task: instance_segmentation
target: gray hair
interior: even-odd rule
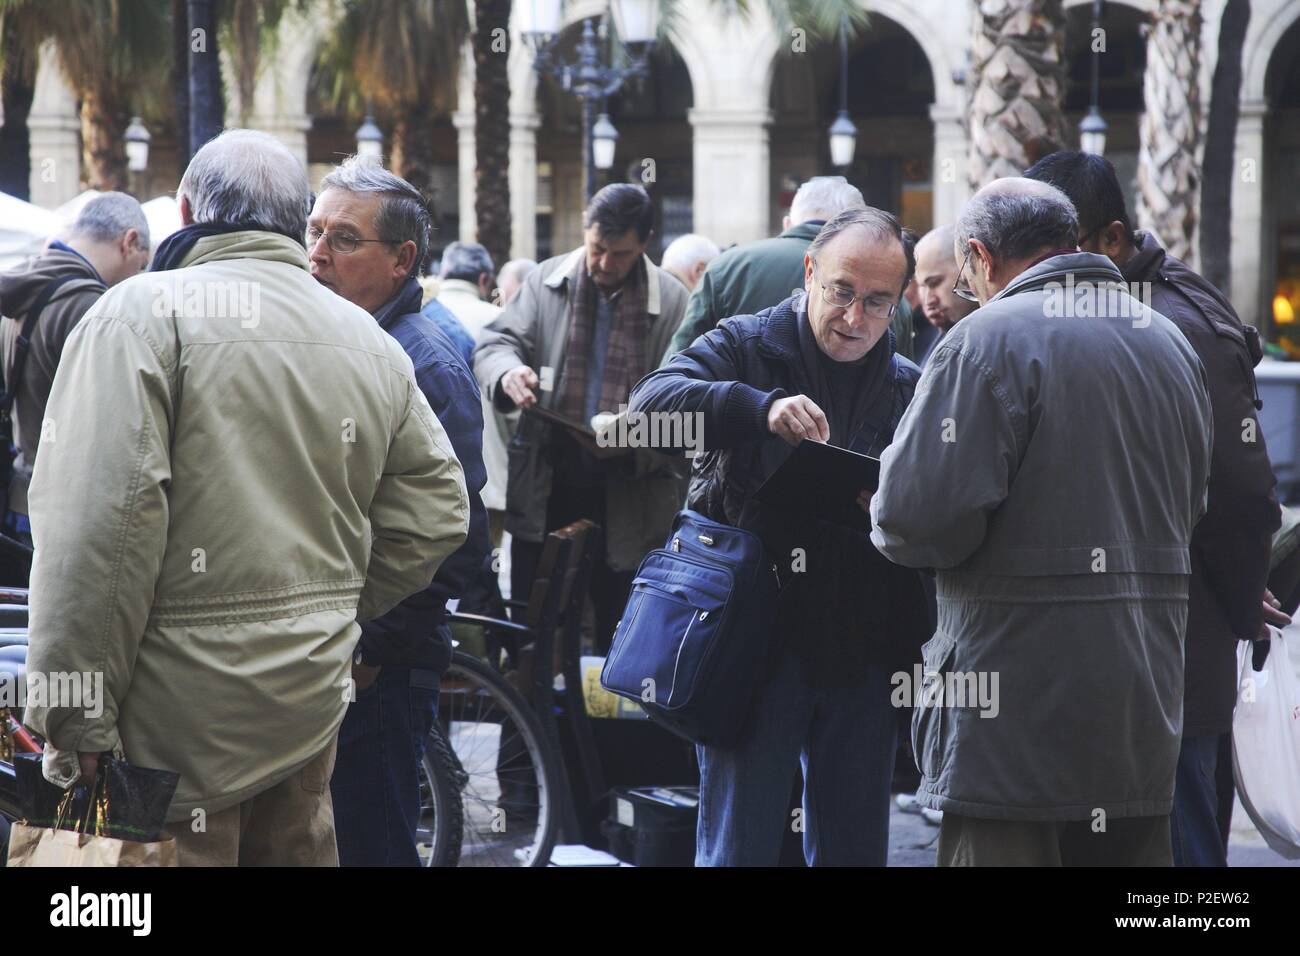
[[[203,146],[193,157],[180,182],[176,198],[188,197],[194,223],[240,223],[289,236],[302,243],[311,206],[311,194],[306,170],[296,156],[278,140],[266,133],[243,129],[232,129],[221,134]]]
[[[800,186],[791,204],[789,216],[792,224],[797,224],[811,220],[830,220],[848,208],[866,206],[862,193],[842,176],[822,176],[811,178]]]
[[[150,234],[147,220],[140,204],[134,197],[122,192],[106,192],[90,200],[83,206],[70,230],[71,235],[84,237],[93,241],[109,243],[117,241],[131,229],[136,230],[139,236],[139,246],[147,250],[150,246]]]
[[[502,267],[497,277],[498,284],[510,279],[514,279],[522,284],[529,274],[539,266],[535,260],[524,258],[517,258],[509,261]]]
[[[422,271],[429,252],[432,227],[431,216],[423,196],[413,185],[382,166],[378,160],[351,156],[321,180],[321,193],[330,188],[338,188],[349,192],[379,194],[382,199],[374,224],[378,238],[393,243],[415,242],[417,249],[411,275],[418,276]]]
[[[897,241],[902,247],[906,264],[906,273],[900,287],[900,296],[915,272],[915,236],[892,214],[874,207],[862,205],[841,212],[824,224],[807,249],[807,254],[815,260],[819,252],[838,235],[851,228],[860,228],[866,230],[871,238],[882,241]]]
[[[690,233],[677,237],[665,250],[661,262],[661,267],[666,270],[686,271],[700,261],[708,262],[720,254],[720,250],[716,243],[701,234]]]
[[[1028,258],[1045,250],[1076,247],[1078,232],[1077,214],[1074,206],[1062,191],[1043,183],[1044,190],[985,192],[971,199],[961,213],[956,224],[956,244],[968,248],[970,239],[979,239],[996,259],[1011,262]]]
[[[482,244],[453,242],[444,249],[441,261],[439,275],[443,279],[460,279],[477,283],[480,274],[495,275],[494,263],[488,250]]]

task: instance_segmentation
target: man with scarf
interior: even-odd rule
[[[804,291],[758,314],[728,318],[638,384],[633,394],[632,411],[702,412],[706,453],[696,459],[687,506],[720,521],[757,532],[780,572],[782,588],[767,674],[752,707],[746,733],[732,749],[700,746],[701,786],[696,865],[777,865],[785,827],[802,827],[805,858],[810,865],[885,865],[888,847],[889,793],[896,742],[892,674],[910,671],[930,624],[919,573],[890,564],[876,551],[866,533],[809,517],[805,501],[779,506],[756,500],[755,492],[803,440],[820,441],[877,457],[890,441],[921,373],[896,351],[890,324],[914,267],[910,234],[887,212],[861,206],[840,213],[823,226],[805,254]],[[804,782],[802,811],[787,817],[788,781],[801,763]]]
[[[582,426],[601,413],[618,413],[638,380],[657,365],[683,315],[688,294],[678,281],[651,263],[645,252],[652,230],[653,208],[649,195],[638,185],[615,183],[597,192],[584,213],[584,247],[541,263],[499,317],[484,329],[475,352],[474,370],[481,386],[502,411],[539,406]],[[685,460],[638,449],[600,459],[570,430],[525,413],[510,445],[505,528],[512,536],[511,590],[514,598],[527,601],[546,534],[579,519],[590,518],[605,529],[605,556],[594,566],[591,591],[596,614],[598,650],[607,647],[629,591],[634,570],[646,552],[661,544],[681,503]]]
[[[487,516],[479,494],[487,478],[482,458],[483,419],[477,386],[456,345],[421,310],[422,290],[417,277],[428,248],[431,225],[427,207],[417,189],[375,162],[352,157],[324,178],[306,229],[313,278],[365,310],[410,356],[418,385],[442,425],[463,468],[471,506],[468,540],[440,566],[432,581],[381,618],[364,623],[353,666],[356,693],[340,730],[337,764],[331,784],[341,865],[419,865],[415,834],[420,812],[418,770],[435,714],[440,676],[450,663],[451,633],[445,619],[447,600],[461,597],[489,559]]]

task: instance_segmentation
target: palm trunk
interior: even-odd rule
[[[1251,15],[1250,0],[1228,0],[1221,19],[1218,55],[1213,78],[1202,167],[1203,177],[1200,242],[1201,266],[1204,277],[1222,291],[1227,291],[1230,283],[1231,226],[1231,196],[1234,177],[1235,138],[1239,113],[1243,46]]]
[[[511,245],[511,221],[509,191],[509,100],[510,96],[506,55],[492,49],[493,33],[497,28],[507,29],[511,7],[510,0],[475,0],[475,28],[473,39],[475,66],[475,119],[476,183],[475,206],[478,241],[485,246],[498,266],[509,259]]]
[[[124,136],[127,123],[124,111],[101,90],[86,90],[82,92],[81,118],[83,153],[83,166],[88,188],[103,191],[126,191],[129,185]]]
[[[390,150],[390,166],[395,173],[408,181],[427,197],[431,196],[433,183],[432,168],[433,131],[425,104],[420,104],[399,118],[393,128]]]
[[[171,0],[173,59],[170,80],[172,87],[176,117],[177,140],[180,166],[183,171],[192,155],[189,144],[188,52],[190,43],[186,0]]]
[[[971,51],[973,80],[969,114],[970,145],[969,180],[972,189],[977,189],[998,177],[1019,175],[1040,158],[1065,146],[1064,91],[1064,15],[1061,0],[981,0],[975,14]]]
[[[190,30],[203,29],[207,48],[198,51],[191,45],[188,56],[189,70],[189,91],[190,147],[192,155],[221,132],[223,125],[222,81],[220,73],[217,22],[215,9],[216,0],[188,0],[188,17]]]
[[[3,106],[3,124],[0,128],[0,190],[23,200],[30,198],[30,137],[27,122],[34,95],[33,83],[19,67],[14,34],[10,32],[5,36],[4,67],[0,72],[0,96]]]
[[[1191,261],[1199,200],[1199,173],[1196,163],[1200,114],[1199,87],[1199,40],[1202,21],[1199,0],[1158,0],[1147,42],[1147,62],[1144,83],[1144,112],[1140,126],[1140,144],[1138,160],[1138,219],[1140,227],[1154,233],[1172,256]]]

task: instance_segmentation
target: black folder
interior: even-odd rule
[[[756,498],[769,507],[805,515],[866,533],[871,531],[870,516],[855,501],[863,489],[875,490],[878,486],[881,463],[879,459],[836,446],[805,439],[757,491]]]

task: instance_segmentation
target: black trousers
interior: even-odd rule
[[[593,564],[589,593],[594,608],[596,627],[594,645],[596,654],[606,654],[631,589],[635,571],[616,571],[609,566],[602,547]],[[582,487],[565,485],[557,481],[548,500],[546,526],[548,533],[582,519],[588,519],[605,528],[605,487],[601,485]],[[511,600],[528,601],[540,562],[544,542],[528,542],[511,537]]]

